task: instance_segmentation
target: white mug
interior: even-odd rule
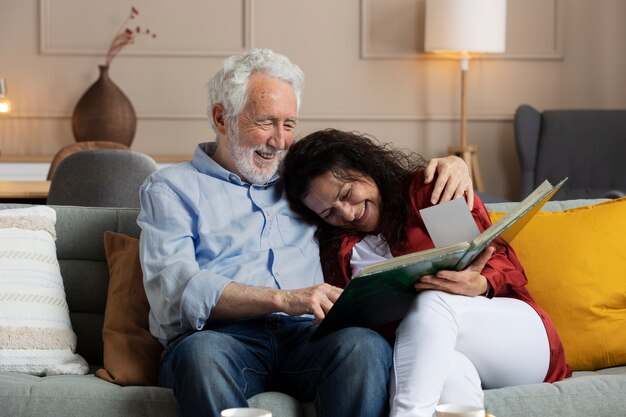
[[[255,408],[229,408],[231,409],[226,409],[221,412],[220,417],[272,417],[271,412],[267,410]]]
[[[436,407],[435,412],[436,417],[485,417],[485,411],[483,407],[478,406],[455,404],[441,404]]]

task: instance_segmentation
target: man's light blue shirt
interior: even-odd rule
[[[164,345],[178,335],[203,328],[226,285],[231,282],[260,287],[268,287],[286,290],[303,288],[323,283],[318,246],[313,236],[315,230],[291,210],[284,194],[282,182],[277,175],[265,185],[251,185],[242,181],[238,176],[220,166],[210,157],[215,149],[215,143],[205,143],[198,146],[191,161],[179,164],[160,170],[147,179],[140,191],[141,209],[137,222],[141,228],[140,254],[144,277],[144,284],[150,305],[150,330]]]

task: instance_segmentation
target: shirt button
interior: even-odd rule
[[[266,210],[266,215],[270,216],[271,215],[270,210]]]

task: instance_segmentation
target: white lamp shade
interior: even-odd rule
[[[501,53],[505,51],[506,37],[506,0],[426,0],[425,45],[425,52],[452,52]]]

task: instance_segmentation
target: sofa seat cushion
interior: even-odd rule
[[[0,404],[2,404],[1,415],[27,417],[50,416],[90,416],[107,417],[132,416],[173,417],[177,416],[176,403],[171,390],[158,387],[141,387],[137,386],[123,387],[105,381],[92,375],[58,375],[43,377],[17,373],[0,373]]]
[[[315,417],[315,410],[312,402],[306,403],[300,403],[292,397],[286,394],[278,392],[263,392],[265,393],[257,394],[248,400],[249,406],[251,407],[269,410],[272,412],[272,417]]]
[[[105,381],[92,375],[71,376],[67,375],[40,377],[25,374],[0,372],[0,403],[2,407],[0,415],[28,417],[49,416],[136,416],[173,417],[177,416],[175,400],[171,390],[157,387],[119,386]],[[626,408],[626,366],[595,371],[575,372],[573,377],[554,384],[533,384],[485,391],[485,403],[487,411],[499,417],[511,417],[546,416],[557,417],[620,416]],[[249,399],[249,406],[271,410],[274,417],[315,417],[313,403],[300,403],[286,394],[275,392],[265,392]]]
[[[177,417],[177,409],[173,392],[167,388],[140,386],[129,386],[123,387],[103,380],[92,374],[79,376],[71,375],[40,377],[18,373],[0,372],[0,403],[2,407],[0,415],[27,417],[54,416],[88,416],[109,417],[130,416]],[[286,394],[277,392],[265,392],[252,397],[249,401],[250,406],[272,410],[273,417],[315,417],[313,403],[302,404]]]
[[[552,384],[545,383],[516,386],[485,391],[485,403],[486,411],[500,417],[518,417],[539,416],[562,417],[585,416],[623,416],[626,408],[626,365],[597,371],[589,371],[575,372],[573,376],[563,381]]]

